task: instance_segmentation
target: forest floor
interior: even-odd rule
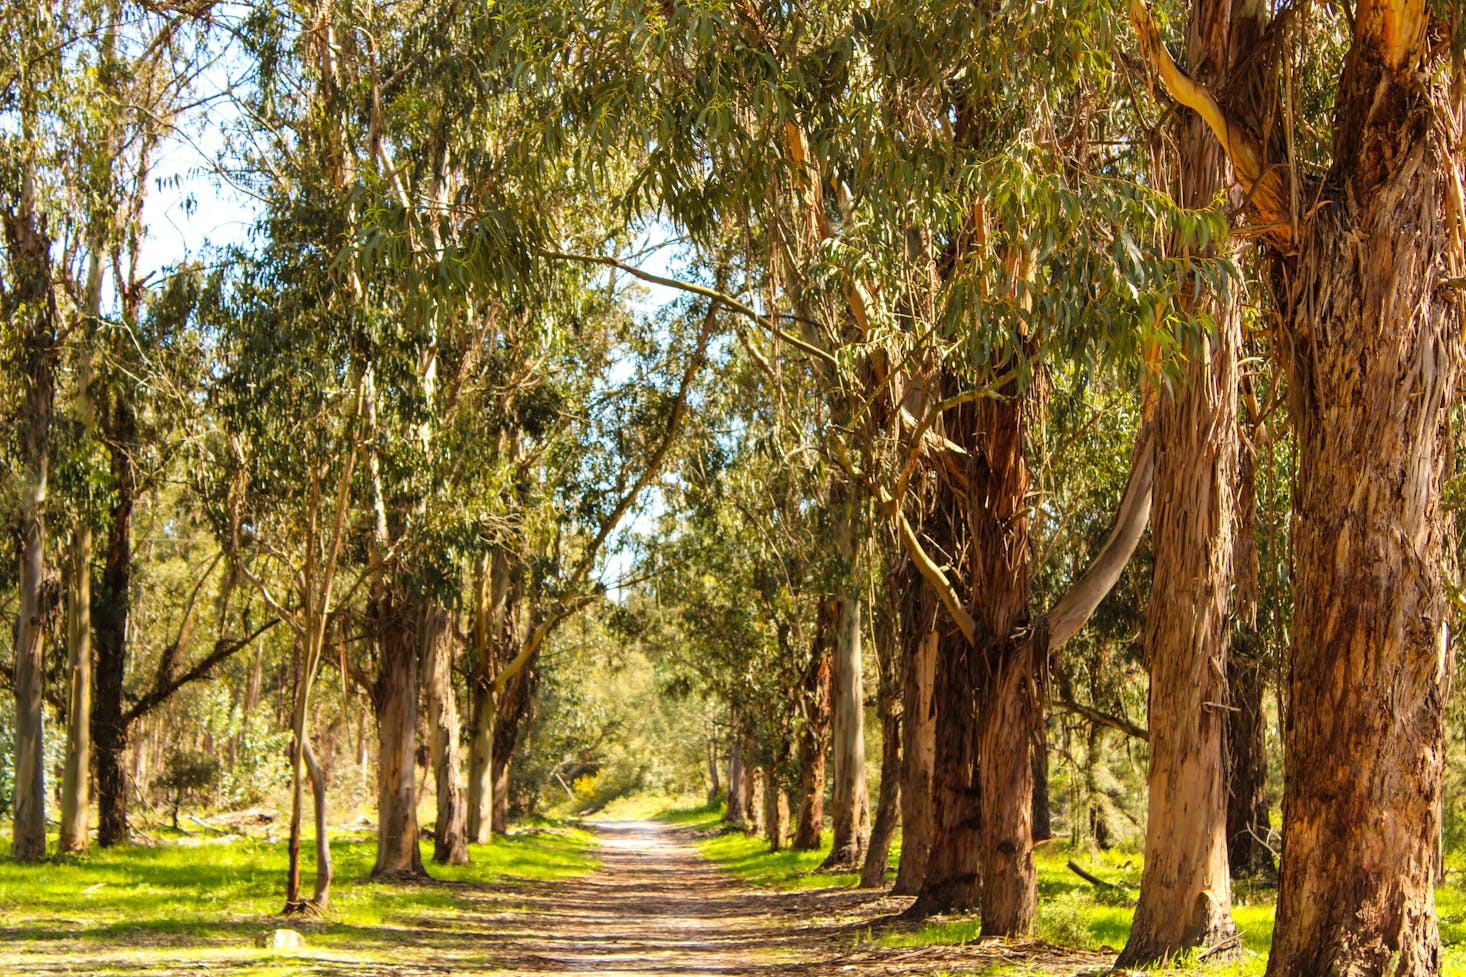
[[[0,974],[36,977],[69,974],[372,977],[425,977],[445,974],[628,977],[715,975],[727,977],[817,977],[923,974],[1098,974],[1111,956],[1041,943],[970,942],[962,945],[889,946],[871,938],[871,927],[907,902],[839,887],[786,891],[754,886],[719,868],[697,851],[692,829],[652,821],[612,821],[596,824],[594,838],[578,832],[545,832],[474,849],[477,867],[435,871],[455,878],[403,885],[371,883],[361,877],[370,863],[368,842],[346,841],[337,846],[337,886],[330,915],[316,919],[273,917],[265,906],[278,904],[277,845],[221,841],[181,850],[137,848],[29,867],[0,861]],[[304,934],[303,950],[257,949],[256,940],[281,926]],[[534,877],[514,877],[516,861]]]

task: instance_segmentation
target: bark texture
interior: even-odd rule
[[[903,619],[906,602],[905,590],[911,585],[920,585],[909,559],[902,559],[887,576],[888,594],[884,603],[888,612],[876,624],[876,646],[879,675],[877,707],[882,729],[882,750],[879,785],[869,842],[861,869],[860,884],[861,888],[879,888],[885,884],[891,843],[899,820],[902,776],[902,723]]]
[[[376,609],[379,638],[380,672],[370,692],[378,726],[378,831],[376,860],[372,872],[372,877],[421,877],[427,874],[420,855],[415,776],[416,741],[422,618],[412,603],[394,594],[381,601]]]
[[[737,731],[736,719],[731,725],[732,729],[729,764],[727,802],[723,818],[724,822],[736,825],[740,824],[745,820],[746,770],[743,758],[743,749],[742,740]]]
[[[1335,160],[1310,217],[1299,229],[1283,315],[1298,462],[1292,528],[1295,606],[1284,742],[1286,770],[1283,831],[1285,840],[1275,937],[1268,967],[1270,977],[1438,974],[1442,960],[1433,891],[1443,764],[1443,705],[1449,672],[1445,578],[1450,527],[1440,499],[1450,453],[1449,407],[1456,393],[1460,366],[1460,307],[1442,278],[1462,275],[1460,186],[1452,153],[1460,138],[1426,62],[1423,4],[1361,6],[1356,15],[1356,38],[1337,93]]]
[[[428,713],[427,721],[436,791],[437,812],[435,825],[433,861],[438,864],[469,864],[467,830],[467,797],[459,738],[460,721],[453,675],[454,619],[442,606],[431,605],[424,608],[421,639],[423,662],[422,666]]]
[[[1036,876],[1032,846],[1033,745],[1043,732],[1048,647],[1046,635],[1016,637],[1028,628],[1029,583],[1028,492],[1029,475],[1024,444],[1024,403],[1016,395],[977,403],[976,449],[983,459],[973,478],[967,507],[973,542],[971,550],[972,590],[978,628],[973,650],[981,670],[977,734],[982,890],[982,934],[986,936],[1021,936],[1033,932],[1037,907]]]
[[[1137,967],[1164,961],[1189,948],[1210,948],[1210,959],[1241,952],[1231,914],[1231,884],[1227,859],[1225,745],[1227,691],[1225,680],[1230,643],[1236,477],[1238,460],[1237,403],[1241,306],[1232,298],[1193,300],[1191,284],[1183,282],[1183,301],[1189,314],[1209,314],[1216,326],[1187,360],[1183,382],[1171,396],[1161,395],[1155,408],[1156,452],[1151,527],[1154,569],[1144,637],[1150,675],[1148,809],[1142,882],[1133,927],[1116,966]],[[1191,114],[1176,121],[1179,158],[1175,196],[1184,207],[1207,207],[1232,182],[1228,159],[1201,119]],[[1232,0],[1196,0],[1188,34],[1188,61],[1203,83],[1219,82],[1227,68]]]
[[[114,389],[99,399],[99,422],[108,450],[114,489],[102,569],[93,604],[95,640],[92,729],[98,809],[98,844],[105,848],[128,841],[128,786],[124,760],[128,744],[128,722],[124,694],[130,624],[133,565],[132,533],[138,487],[133,459],[138,440],[137,417],[126,389]]]
[[[1267,842],[1270,832],[1270,815],[1264,698],[1268,683],[1264,644],[1256,623],[1259,574],[1255,453],[1259,435],[1257,426],[1249,423],[1239,451],[1235,566],[1233,647],[1227,661],[1228,711],[1226,733],[1226,752],[1228,795],[1227,820],[1228,859],[1232,878],[1271,876],[1277,871]]]
[[[861,603],[857,596],[843,595],[836,599],[836,623],[832,690],[833,710],[832,733],[832,849],[822,867],[832,870],[847,870],[857,868],[863,861],[870,834],[870,803],[865,771],[864,701],[862,668]]]
[[[765,838],[772,852],[777,852],[783,849],[786,839],[789,816],[787,794],[780,784],[777,766],[773,764],[766,764],[763,769],[763,788],[762,803],[763,811],[762,826]]]
[[[826,773],[832,718],[831,680],[835,647],[834,634],[838,618],[838,607],[832,598],[821,599],[818,607],[812,658],[804,679],[800,700],[802,720],[797,751],[799,769],[798,804],[791,847],[795,850],[814,850],[820,847],[824,822]]]
[[[932,741],[941,747],[934,748],[930,782],[931,812],[930,840],[914,913],[919,915],[953,911],[975,911],[981,907],[980,844],[981,815],[978,762],[977,713],[981,681],[980,667],[972,643],[959,631],[944,607],[937,621],[931,689]],[[945,561],[955,566],[970,559],[970,532],[961,501],[942,483],[933,509],[923,528]],[[970,434],[971,408],[953,411],[956,424],[948,436]]]
[[[11,274],[10,293],[3,296],[4,312],[15,321],[22,336],[13,361],[20,369],[24,391],[18,418],[21,447],[21,494],[16,536],[20,545],[13,678],[15,709],[14,813],[11,853],[17,862],[43,859],[46,849],[43,725],[44,644],[43,607],[45,516],[50,460],[50,427],[54,404],[57,315],[52,286],[51,245],[45,216],[37,209],[32,178],[26,173],[17,208],[7,209],[3,220]]]
[[[901,798],[902,847],[893,894],[916,895],[924,884],[933,828],[933,770],[936,758],[935,721],[932,696],[937,655],[938,632],[929,629],[930,616],[923,615],[926,624],[918,628],[908,627],[903,637],[904,683],[902,701],[902,746],[903,752]],[[923,585],[921,595],[930,595]]]
[[[63,773],[58,851],[63,852],[85,852],[89,847],[89,781],[91,765],[91,697],[92,693],[91,602],[90,576],[93,539],[90,521],[83,517],[74,524],[68,576],[67,631],[69,686],[67,726],[68,733]]]

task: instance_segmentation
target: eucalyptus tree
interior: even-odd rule
[[[257,236],[265,246],[254,253],[239,251],[213,284],[208,310],[221,361],[213,394],[217,429],[212,435],[209,476],[216,526],[233,566],[294,636],[291,667],[292,799],[285,909],[291,913],[328,904],[332,870],[326,828],[326,783],[310,739],[310,698],[338,611],[368,578],[372,562],[348,545],[361,495],[359,469],[370,430],[369,352],[378,320],[361,307],[359,279],[338,258],[351,238],[348,192],[357,159],[352,139],[360,136],[349,93],[337,74],[337,23],[326,8],[288,12],[258,4],[241,32],[253,67],[243,103],[256,123],[246,134],[252,141],[239,148],[246,164],[269,176]],[[313,899],[300,897],[300,843],[306,773],[311,781],[315,813],[316,874]]]
[[[1247,196],[1246,215],[1267,252],[1298,454],[1292,527],[1295,597],[1285,732],[1284,858],[1270,974],[1433,973],[1439,969],[1440,947],[1433,895],[1440,808],[1447,636],[1445,558],[1450,521],[1440,504],[1450,417],[1460,367],[1459,300],[1447,282],[1460,278],[1463,259],[1459,86],[1448,86],[1460,45],[1431,41],[1432,24],[1447,38],[1459,37],[1459,7],[1415,2],[1361,5],[1347,20],[1312,19],[1309,45],[1291,45],[1288,17],[1275,20],[1262,31],[1241,83],[1230,89],[1177,68],[1143,3],[1130,8],[1145,54],[1166,91],[1210,128]],[[1309,130],[1299,128],[1292,78],[1317,79],[1329,120]],[[1246,17],[1231,25],[1221,17],[1229,42],[1244,43],[1259,32]],[[1285,123],[1269,130],[1261,121],[1279,108]],[[1299,76],[1296,69],[1311,59],[1316,70]]]
[[[1150,677],[1148,720],[1150,770],[1144,870],[1135,920],[1117,965],[1136,966],[1164,960],[1190,947],[1201,947],[1217,959],[1242,953],[1231,914],[1231,876],[1227,862],[1226,685],[1232,633],[1238,434],[1239,363],[1243,312],[1238,288],[1217,295],[1184,282],[1179,300],[1183,314],[1207,317],[1212,327],[1187,349],[1185,371],[1169,394],[1156,398],[1157,457],[1151,535],[1155,566],[1146,620],[1146,654]],[[1175,161],[1159,159],[1154,166],[1180,206],[1197,209],[1215,205],[1234,181],[1225,154],[1194,115],[1174,120]],[[1231,41],[1256,32],[1257,5],[1202,4],[1188,26],[1187,61],[1196,75],[1209,85],[1227,76],[1244,47]],[[1172,246],[1240,257],[1240,248],[1216,228],[1213,240],[1177,240]],[[1229,210],[1241,202],[1234,193]]]
[[[10,374],[19,380],[9,397],[19,477],[13,489],[19,501],[15,530],[19,545],[18,615],[14,634],[15,756],[15,797],[11,853],[17,861],[37,861],[46,855],[46,827],[43,750],[43,586],[46,569],[46,510],[51,460],[51,426],[55,406],[57,361],[62,327],[56,293],[54,235],[59,229],[54,206],[60,193],[60,150],[69,91],[58,46],[66,26],[58,9],[8,5],[2,22],[7,45],[17,54],[11,69],[5,72],[3,109],[7,124],[0,150],[4,155],[3,208],[5,247],[0,291]]]

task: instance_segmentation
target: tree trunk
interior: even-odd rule
[[[776,764],[766,764],[763,769],[763,825],[764,835],[771,851],[776,852],[782,850],[787,835],[788,813],[788,804],[787,795],[780,783]]]
[[[1033,840],[1035,844],[1052,839],[1052,823],[1049,787],[1047,729],[1045,729],[1035,742],[1032,760],[1034,788],[1033,793],[1032,824]]]
[[[492,689],[488,684],[473,683],[471,687],[471,714],[467,785],[467,832],[470,843],[487,844],[492,838],[493,785],[492,770],[494,714],[495,710]]]
[[[25,173],[18,207],[3,216],[12,274],[10,294],[0,296],[5,314],[22,328],[17,359],[21,360],[23,393],[18,420],[21,433],[21,500],[16,532],[20,547],[14,660],[15,744],[12,856],[18,861],[39,861],[46,853],[43,721],[44,646],[43,607],[45,520],[50,456],[50,428],[54,403],[56,327],[56,308],[52,288],[51,245],[44,217],[37,212],[32,176]]]
[[[520,732],[530,718],[538,676],[537,661],[533,660],[505,686],[496,704],[491,770],[493,798],[492,809],[492,830],[499,834],[507,833],[509,806],[509,771]]]
[[[376,860],[371,877],[423,877],[427,874],[421,859],[414,774],[415,766],[422,617],[412,603],[394,594],[381,601],[377,608],[380,648],[380,671],[371,693],[378,729],[378,832]]]
[[[324,911],[328,908],[333,872],[327,829],[326,778],[313,750],[308,732],[301,739],[305,766],[310,778],[313,799],[316,858],[316,871],[312,902],[317,910]],[[294,841],[297,852],[299,844],[298,835]],[[296,864],[298,873],[298,857]]]
[[[716,803],[722,792],[722,785],[720,780],[718,738],[714,728],[706,743],[708,773],[710,782],[710,787],[707,797],[707,804],[710,806]]]
[[[730,745],[727,801],[723,821],[734,825],[741,824],[745,819],[745,782],[746,776],[741,738],[737,731],[736,718],[730,736]]]
[[[62,852],[85,852],[89,847],[89,779],[91,767],[91,604],[90,581],[92,548],[92,528],[88,516],[81,516],[74,523],[68,578],[67,626],[69,677],[68,735],[61,795],[61,811],[58,850]]]
[[[1213,960],[1241,954],[1231,913],[1231,891],[1226,842],[1226,787],[1224,746],[1227,694],[1225,682],[1230,641],[1237,451],[1237,403],[1241,305],[1233,299],[1192,301],[1192,282],[1182,282],[1182,301],[1188,313],[1210,316],[1216,326],[1187,364],[1184,384],[1156,405],[1156,452],[1151,527],[1154,565],[1145,636],[1150,677],[1148,814],[1140,897],[1128,941],[1116,965],[1132,969],[1162,962],[1189,948],[1209,948]],[[1181,171],[1176,175],[1177,201],[1190,208],[1208,207],[1231,180],[1225,153],[1198,116],[1190,115],[1177,120]],[[1226,71],[1231,0],[1200,0],[1193,6],[1188,45],[1189,64],[1207,84],[1220,79]]]
[[[1271,850],[1266,842],[1271,830],[1270,821],[1266,747],[1266,718],[1263,705],[1266,675],[1259,665],[1235,648],[1228,662],[1228,677],[1230,710],[1227,717],[1227,773],[1228,777],[1227,840],[1229,868],[1233,878],[1271,876],[1275,871]]]
[[[939,635],[935,630],[925,630],[930,624],[930,608],[921,616],[922,627],[906,629],[903,640],[904,681],[902,709],[902,761],[901,807],[902,843],[897,875],[893,888],[893,894],[916,895],[923,889],[933,830],[933,772],[936,760],[935,739],[936,722],[933,712],[933,692]],[[922,594],[930,593],[921,585]]]
[[[1028,625],[1029,578],[1028,479],[1024,439],[1024,407],[1021,397],[1011,391],[1008,397],[985,400],[976,405],[976,447],[982,457],[968,499],[972,540],[972,592],[978,625],[973,652],[982,672],[977,721],[977,740],[982,888],[982,935],[987,936],[1027,936],[1033,931],[1037,908],[1036,875],[1032,846],[1033,743],[1043,734],[1048,636],[1013,637]]]
[[[83,500],[78,514],[73,519],[68,579],[67,634],[69,685],[67,718],[68,731],[62,787],[58,850],[62,852],[86,852],[89,847],[92,675],[91,568],[94,545],[92,520],[93,510],[89,500]],[[73,397],[76,421],[83,444],[90,438],[95,418],[91,388],[94,377],[92,351],[100,310],[103,262],[102,246],[95,231],[88,240],[89,258],[83,322],[79,323],[80,344]]]
[[[437,807],[432,860],[438,864],[468,864],[467,803],[459,742],[459,716],[453,678],[454,619],[443,607],[428,604],[423,610],[421,639],[432,765],[435,779]]]
[[[91,736],[95,755],[98,810],[98,843],[103,848],[127,842],[129,834],[127,815],[128,785],[123,759],[128,745],[128,724],[124,699],[129,637],[133,564],[132,533],[138,484],[132,458],[137,447],[137,420],[128,392],[116,388],[100,399],[99,421],[109,453],[114,495],[107,536],[107,547],[93,607],[95,638],[95,661]]]
[[[1234,587],[1234,618],[1237,623],[1227,664],[1228,709],[1225,733],[1228,793],[1226,826],[1229,866],[1232,878],[1273,876],[1276,870],[1267,840],[1270,833],[1270,822],[1266,744],[1266,718],[1263,702],[1268,680],[1263,660],[1265,649],[1256,621],[1259,569],[1257,538],[1255,450],[1259,435],[1255,425],[1248,425],[1250,432],[1239,452]]]
[[[932,690],[932,742],[942,744],[934,753],[931,777],[931,834],[914,912],[919,915],[979,910],[981,901],[980,848],[981,815],[977,757],[976,714],[979,690],[973,647],[959,631],[951,630],[936,636]],[[940,625],[951,628],[950,622],[941,619]]]
[[[879,710],[882,721],[882,755],[880,780],[876,808],[864,861],[861,868],[860,888],[878,888],[884,886],[890,846],[894,835],[900,809],[902,769],[902,719],[899,688],[883,681],[880,694]]]
[[[815,850],[820,847],[823,829],[826,770],[832,719],[831,683],[834,652],[834,634],[838,613],[834,599],[826,598],[819,602],[812,660],[801,691],[802,722],[797,750],[800,779],[798,789],[799,802],[791,847],[795,850]]]
[[[495,759],[491,769],[493,784],[492,829],[496,834],[507,835],[509,816],[509,784],[512,755],[506,751]],[[498,743],[497,736],[494,743]]]
[[[1335,164],[1299,232],[1282,324],[1298,456],[1292,536],[1295,605],[1284,741],[1283,863],[1269,977],[1323,977],[1388,973],[1401,977],[1440,973],[1441,953],[1433,890],[1435,851],[1441,824],[1444,701],[1450,675],[1445,574],[1451,563],[1448,518],[1440,498],[1451,455],[1450,407],[1456,394],[1460,359],[1459,294],[1444,279],[1464,274],[1459,258],[1460,192],[1443,93],[1426,61],[1425,14],[1420,4],[1358,10],[1356,36],[1336,98]]]
[[[870,811],[865,769],[864,705],[861,645],[861,603],[857,597],[844,595],[836,599],[836,638],[832,684],[833,711],[832,736],[833,769],[832,812],[833,841],[831,851],[822,868],[846,871],[859,867],[864,859],[870,831]]]
[[[745,780],[745,794],[744,807],[746,814],[745,833],[750,836],[762,834],[764,827],[764,803],[766,788],[764,772],[763,768],[749,766]]]

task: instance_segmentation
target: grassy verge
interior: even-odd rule
[[[0,972],[67,966],[78,959],[86,972],[98,974],[161,973],[189,962],[234,974],[302,973],[302,956],[317,961],[311,971],[329,973],[331,960],[355,959],[388,962],[402,957],[403,947],[417,944],[426,929],[453,952],[454,932],[481,926],[486,913],[503,912],[513,904],[494,900],[495,886],[512,881],[557,881],[594,870],[592,835],[570,827],[540,826],[471,849],[471,866],[429,866],[441,884],[383,884],[367,880],[376,855],[373,839],[347,835],[332,840],[335,875],[329,912],[319,917],[277,917],[284,900],[286,845],[252,840],[223,840],[98,850],[86,856],[57,858],[41,865],[24,865],[0,858]],[[304,952],[284,953],[254,948],[255,939],[280,926],[302,931],[308,947]],[[307,850],[303,859],[304,889],[310,891],[314,861]],[[424,862],[432,855],[430,845],[423,846]]]
[[[1039,896],[1039,936],[1054,943],[1086,949],[1117,952],[1128,939],[1141,872],[1140,855],[1116,850],[1097,853],[1045,846],[1037,857]],[[1233,917],[1243,937],[1244,955],[1240,960],[1200,967],[1181,960],[1170,972],[1193,970],[1217,977],[1254,977],[1263,973],[1273,934],[1276,890],[1243,885],[1234,892]],[[1436,892],[1444,949],[1443,977],[1466,977],[1466,895],[1456,882],[1449,882]],[[883,945],[896,947],[964,943],[979,939],[979,919],[969,918],[936,920],[913,932],[889,932],[875,937]],[[1091,873],[1119,887],[1115,890],[1095,888],[1066,868],[1070,858]]]

